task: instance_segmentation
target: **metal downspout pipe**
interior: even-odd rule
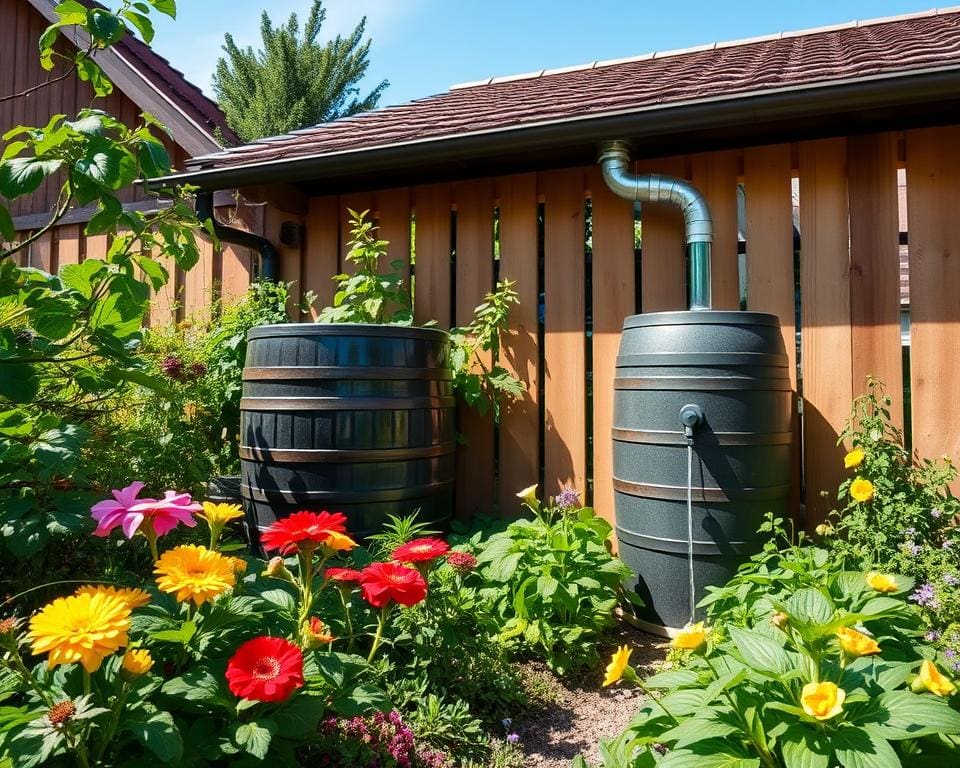
[[[277,279],[279,257],[277,250],[270,240],[257,234],[226,225],[216,219],[214,207],[213,192],[207,191],[197,193],[195,205],[195,211],[198,219],[202,222],[209,219],[212,223],[214,231],[219,239],[224,242],[255,250],[260,254],[260,279],[264,280],[273,281]]]
[[[689,270],[688,281],[689,309],[697,311],[712,309],[711,287],[711,249],[713,237],[712,221],[707,204],[702,194],[690,183],[682,179],[654,174],[637,175],[630,172],[630,155],[628,143],[622,141],[610,141],[602,145],[598,160],[606,183],[615,194],[628,200],[644,202],[664,202],[676,205],[683,213],[685,225],[685,240],[688,254]]]

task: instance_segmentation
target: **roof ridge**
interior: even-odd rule
[[[960,13],[960,6],[950,6],[942,8],[932,8],[927,10],[896,15],[844,22],[836,24],[774,33],[744,38],[709,43],[676,49],[646,52],[638,55],[606,60],[598,60],[588,63],[483,79],[451,85],[447,92],[489,85],[533,79],[549,76],[655,59],[661,59],[724,48],[729,48],[782,39],[808,36],[846,29],[853,29],[935,16]]]

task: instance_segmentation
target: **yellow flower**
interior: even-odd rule
[[[241,575],[245,573],[248,567],[247,562],[241,558],[237,557],[228,557],[235,574],[237,575]]]
[[[610,663],[606,667],[603,683],[605,687],[617,682],[623,677],[625,670],[629,669],[629,658],[632,652],[626,645],[621,645],[612,656]]]
[[[153,572],[157,575],[157,584],[161,591],[174,594],[179,602],[190,600],[198,606],[214,598],[235,585],[235,577],[234,566],[230,559],[203,546],[191,545],[182,545],[162,553]]]
[[[846,692],[832,682],[808,683],[803,687],[801,695],[801,704],[804,711],[809,715],[819,720],[826,720],[834,717],[842,711],[842,705],[846,696]]]
[[[852,483],[850,487],[850,495],[857,501],[862,503],[870,501],[874,495],[874,485],[868,480],[863,478],[857,477]]]
[[[533,507],[537,506],[538,502],[537,496],[538,484],[534,484],[517,493],[516,496],[527,504]]]
[[[89,594],[91,595],[100,593],[119,597],[125,600],[131,610],[147,605],[150,601],[150,594],[143,590],[138,588],[117,588],[113,586],[95,585],[85,585],[78,588],[75,592],[76,595]]]
[[[138,677],[143,675],[150,671],[153,666],[154,662],[149,651],[145,649],[129,649],[124,655],[122,662],[122,669],[132,678]]]
[[[30,620],[30,630],[27,635],[33,654],[48,653],[48,666],[53,667],[62,664],[81,663],[87,672],[95,672],[101,665],[103,660],[127,644],[131,610],[126,600],[120,596],[99,592],[59,598],[48,604]]]
[[[206,520],[208,524],[222,526],[229,522],[243,517],[244,514],[239,504],[214,503],[207,501],[203,502],[203,509],[196,515]]]
[[[333,552],[349,551],[357,546],[356,542],[347,535],[333,531],[329,531],[326,539],[322,542],[322,546]]]
[[[843,627],[836,632],[841,647],[848,654],[852,656],[864,656],[879,653],[881,649],[876,641],[867,635],[851,628]]]
[[[865,453],[861,448],[856,448],[846,454],[844,458],[844,465],[846,469],[851,469],[859,467],[862,463],[865,457]]]
[[[679,631],[677,635],[672,639],[670,644],[673,648],[685,650],[695,650],[701,646],[706,641],[707,632],[702,621],[695,624],[689,624]]]
[[[878,592],[894,592],[899,590],[895,576],[874,571],[866,573],[865,579],[869,587]]]
[[[917,680],[925,689],[938,696],[948,696],[954,691],[956,686],[945,676],[939,671],[934,663],[928,660],[924,660],[921,665],[920,671]]]
[[[788,615],[784,612],[777,612],[772,615],[771,619],[771,623],[778,628],[783,629],[787,625],[788,619]]]

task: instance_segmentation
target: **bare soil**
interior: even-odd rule
[[[513,722],[525,755],[524,768],[568,768],[576,755],[583,754],[590,765],[599,763],[598,743],[600,739],[616,736],[623,730],[639,709],[644,699],[641,691],[624,684],[606,689],[601,686],[605,662],[601,668],[576,681],[558,679],[542,663],[525,664],[524,673],[545,700],[543,704],[521,721]],[[641,677],[652,674],[664,657],[667,649],[667,641],[622,624],[609,636],[599,650],[606,661],[618,645],[625,644],[634,650],[629,661]]]

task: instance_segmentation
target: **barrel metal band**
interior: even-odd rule
[[[243,370],[243,381],[315,380],[320,379],[423,380],[452,380],[452,370],[442,367],[418,368],[383,366],[294,366],[286,367],[248,367]]]
[[[790,493],[790,485],[776,485],[765,487],[739,488],[732,490],[710,487],[706,488],[698,487],[694,489],[694,500],[700,502],[760,501],[779,499]],[[633,482],[614,477],[613,484],[616,491],[638,497],[674,501],[687,501],[687,487]]]
[[[744,432],[697,432],[695,442],[729,446],[782,445],[791,444],[793,436],[791,432],[762,433]],[[645,430],[614,428],[612,434],[614,440],[622,442],[643,444],[684,446],[688,443],[685,435],[675,430]]]
[[[747,367],[752,366],[775,367],[788,367],[788,359],[786,355],[766,353],[744,352],[730,353],[698,352],[679,352],[677,353],[644,353],[624,354],[617,356],[616,367],[672,366],[681,367],[728,366]]]
[[[348,503],[362,503],[396,501],[431,495],[435,492],[453,486],[453,481],[442,481],[405,488],[355,491],[299,491],[293,492],[278,490],[268,490],[252,487],[247,484],[241,484],[241,497],[251,500],[270,503],[279,501],[294,504],[315,502]]]
[[[265,461],[285,463],[369,463],[397,461],[407,461],[437,457],[454,453],[456,445],[453,441],[429,446],[409,448],[375,449],[277,449],[248,446],[240,446],[239,453],[241,459],[257,461]]]
[[[687,377],[617,377],[613,383],[616,390],[692,391],[746,390],[753,391],[790,391],[792,387],[789,378],[761,379],[742,377],[708,377],[691,376]]]
[[[618,525],[616,528],[618,540],[639,548],[658,552],[673,553],[686,555],[688,544],[686,538],[678,539],[653,537],[630,530]],[[721,545],[714,541],[694,540],[694,553],[698,555],[715,556],[728,552],[732,550],[737,553],[748,547],[754,550],[757,546],[757,542],[745,541],[726,541]]]
[[[381,398],[315,397],[281,397],[277,398],[259,397],[242,397],[240,404],[241,411],[275,411],[280,412],[303,411],[338,411],[346,413],[353,411],[392,410],[409,410],[454,407],[456,398],[450,397]]]

